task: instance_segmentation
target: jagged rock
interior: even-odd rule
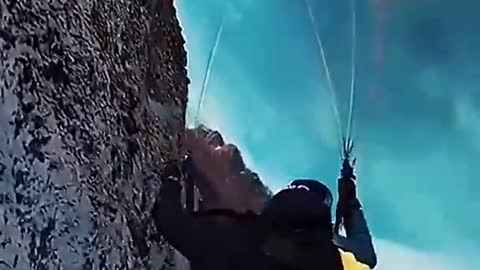
[[[230,144],[226,144],[221,134],[204,126],[193,129],[187,129],[183,138],[183,146],[186,151],[190,152],[194,161],[205,176],[205,183],[197,183],[203,200],[203,206],[206,209],[219,208],[230,208],[240,212],[250,210],[258,213],[263,207],[265,202],[271,195],[271,191],[262,183],[257,174],[246,167],[239,149],[234,145]]]
[[[183,131],[187,96],[186,57],[181,32],[171,1],[99,0],[0,0],[0,269],[163,269],[172,251],[159,244],[160,237],[156,234],[149,216],[164,161],[180,158],[180,135]]]

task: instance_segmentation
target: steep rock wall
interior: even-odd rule
[[[180,135],[184,128],[184,117],[187,95],[186,58],[180,28],[170,1],[102,0],[0,0],[0,269],[160,269],[165,266],[165,248],[157,243],[160,238],[154,231],[149,214],[159,182],[158,177],[164,161],[178,158],[180,154]]]

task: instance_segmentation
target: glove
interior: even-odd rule
[[[354,175],[353,168],[350,164],[349,159],[344,159],[341,171],[341,175],[338,181],[339,203],[348,208],[359,208],[361,207],[360,203],[357,198],[356,185],[354,181],[357,177]]]
[[[172,162],[173,163],[166,164],[163,170],[161,177],[161,181],[162,185],[161,185],[159,193],[154,205],[154,210],[158,207],[161,202],[166,202],[169,204],[181,204],[181,198],[182,186],[179,180],[182,175],[181,168],[178,163]]]
[[[162,171],[161,178],[162,182],[168,179],[174,179],[178,181],[178,180],[182,178],[183,172],[182,173],[183,168],[184,160],[180,160],[182,161],[172,161],[167,163],[166,162]]]

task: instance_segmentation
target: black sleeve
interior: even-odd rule
[[[156,202],[152,211],[153,218],[159,233],[178,251],[190,261],[201,260],[206,255],[207,249],[205,248],[208,242],[211,229],[205,224],[201,223],[184,210],[181,204],[181,186],[178,181],[168,180],[161,186],[160,197]]]
[[[350,209],[349,218],[345,220],[346,237],[339,235],[334,235],[334,242],[341,248],[345,250],[353,253],[357,260],[367,265],[372,269],[377,265],[377,258],[368,226],[362,210],[360,207],[355,209]]]

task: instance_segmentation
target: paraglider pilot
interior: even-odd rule
[[[336,223],[333,229],[331,211],[332,195],[328,187],[316,180],[306,179],[295,180],[289,186],[277,193],[268,201],[260,215],[249,214],[239,215],[234,218],[234,222],[218,222],[214,219],[200,218],[184,210],[180,200],[181,186],[174,175],[164,176],[161,190],[152,212],[157,229],[169,243],[189,260],[192,270],[213,270],[300,269],[352,270],[363,269],[372,269],[378,264],[369,230],[359,201],[356,195],[355,176],[349,162],[344,162],[339,183],[339,199],[337,207]],[[188,170],[197,170],[191,160],[187,158],[185,162]],[[343,223],[346,233],[345,237],[338,233],[339,223]]]

